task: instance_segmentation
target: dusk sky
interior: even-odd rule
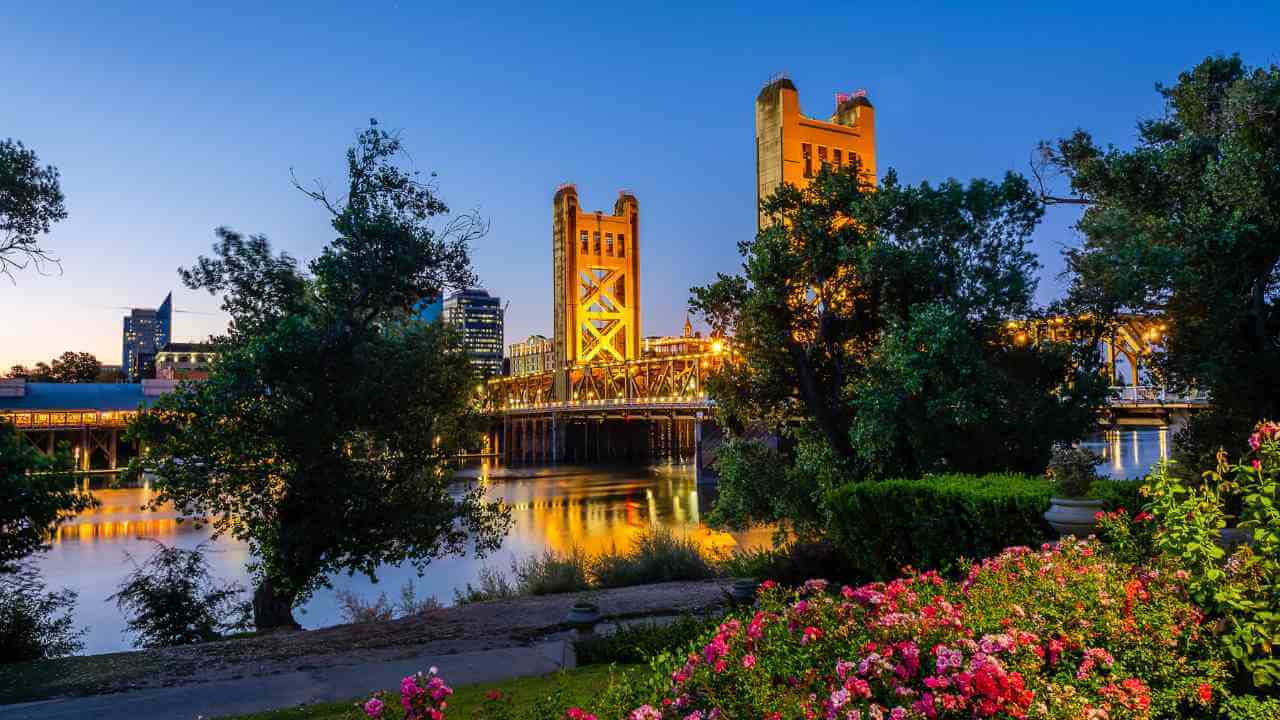
[[[736,243],[754,233],[754,97],[771,75],[785,72],[797,85],[805,114],[827,117],[836,93],[865,88],[876,109],[878,168],[896,168],[906,182],[1025,173],[1036,142],[1084,127],[1105,143],[1132,144],[1136,120],[1162,110],[1154,82],[1168,82],[1208,54],[1239,52],[1251,66],[1280,61],[1280,3],[999,3],[907,8],[864,4],[736,3],[707,8],[628,3],[617,7],[400,3],[370,3],[133,4],[126,11],[95,3],[8,3],[0,52],[0,136],[17,138],[60,169],[69,216],[43,243],[63,259],[61,275],[18,274],[14,285],[0,278],[0,367],[48,359],[66,350],[91,351],[105,363],[120,362],[121,317],[129,306],[154,307],[173,290],[175,340],[198,340],[225,327],[218,299],[182,288],[175,271],[209,250],[217,225],[268,235],[276,248],[308,261],[333,237],[324,212],[290,186],[290,173],[342,186],[344,151],[371,116],[400,132],[417,169],[437,172],[440,195],[454,210],[476,210],[492,224],[489,235],[471,249],[482,285],[508,302],[506,343],[551,330],[551,199],[559,183],[574,182],[586,209],[610,210],[620,188],[637,194],[641,211],[643,333],[678,333],[690,288],[738,267]],[[1059,294],[1060,249],[1073,241],[1073,210],[1053,210],[1035,237],[1043,265],[1040,300]]]

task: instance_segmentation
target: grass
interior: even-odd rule
[[[487,696],[492,691],[498,691],[518,709],[539,705],[548,706],[555,705],[560,713],[571,706],[589,704],[607,688],[612,674],[618,669],[604,664],[537,677],[528,677],[493,683],[484,683],[454,688],[454,695],[450,698],[447,713],[448,720],[460,720],[489,717],[494,704]],[[353,705],[367,698],[354,698],[350,700],[274,710],[226,718],[223,720],[354,720],[365,717]],[[389,720],[400,720],[402,716],[396,697],[383,694],[387,709],[383,717]],[[398,678],[389,678],[389,684],[393,684]]]
[[[587,666],[614,663],[627,664],[648,662],[650,658],[668,650],[678,653],[693,641],[712,629],[724,618],[720,615],[699,616],[686,614],[677,617],[665,623],[657,621],[646,621],[619,627],[611,633],[590,636],[574,640],[574,650],[578,666]]]

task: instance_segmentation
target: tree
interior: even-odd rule
[[[54,223],[67,217],[57,169],[50,165],[42,168],[35,152],[24,147],[21,142],[9,139],[0,141],[0,273],[13,278],[12,272],[33,265],[42,272],[46,264],[57,264],[58,260],[40,245],[40,236],[48,233]]]
[[[1210,392],[1214,409],[1197,414],[1176,441],[1188,467],[1211,466],[1214,452],[1221,446],[1238,445],[1256,419],[1280,415],[1280,311],[1277,306],[1280,277],[1280,66],[1250,68],[1237,57],[1209,57],[1181,75],[1172,87],[1156,86],[1166,103],[1163,117],[1138,122],[1138,142],[1132,149],[1099,146],[1085,130],[1041,146],[1043,168],[1064,172],[1072,191],[1067,197],[1044,193],[1049,201],[1084,205],[1079,225],[1084,244],[1065,253],[1072,282],[1069,299],[1076,311],[1106,317],[1126,312],[1159,314],[1168,326],[1163,353],[1155,354],[1148,369],[1156,380],[1174,391],[1201,390]]]
[[[8,377],[25,379],[32,382],[73,383],[89,383],[98,381],[102,368],[101,364],[92,353],[67,351],[50,363],[39,362],[32,370],[21,365],[15,365],[10,369]]]
[[[225,294],[223,307],[233,318],[227,336],[214,339],[217,355],[204,382],[182,385],[138,418],[130,432],[147,448],[134,463],[156,471],[157,503],[172,502],[189,516],[208,518],[218,535],[229,534],[248,543],[253,551],[254,622],[260,628],[296,625],[291,610],[337,571],[361,572],[373,578],[380,563],[412,562],[421,572],[432,558],[472,549],[480,555],[497,548],[509,524],[509,512],[499,503],[485,502],[481,490],[454,488],[449,467],[455,454],[475,433],[474,384],[469,364],[450,328],[414,321],[412,308],[444,287],[472,284],[466,245],[485,231],[478,219],[464,215],[435,228],[432,220],[449,212],[431,185],[395,164],[401,142],[373,124],[347,153],[349,181],[344,202],[333,201],[321,189],[303,190],[330,213],[337,236],[303,274],[289,255],[273,255],[266,239],[220,229],[214,258],[201,257],[194,268],[180,271],[187,286]]]
[[[154,541],[157,548],[141,565],[137,564],[110,598],[128,618],[127,628],[135,637],[135,646],[147,648],[190,644],[220,639],[225,633],[248,628],[250,612],[247,603],[238,602],[245,589],[237,583],[220,583],[213,578],[203,545],[189,551]]]
[[[822,173],[805,189],[784,185],[762,203],[765,214],[778,219],[740,246],[744,271],[692,291],[691,309],[704,315],[713,327],[734,337],[733,349],[740,355],[710,386],[728,428],[764,422],[779,426],[800,422],[792,434],[799,444],[791,471],[774,470],[789,487],[760,487],[751,471],[722,476],[722,498],[752,520],[794,520],[797,509],[819,512],[824,484],[864,478],[907,476],[942,470],[984,471],[1005,469],[1042,472],[1054,442],[1080,438],[1092,425],[1105,390],[1096,369],[1096,355],[1083,343],[1023,342],[1006,328],[1007,321],[1032,319],[1036,261],[1028,249],[1029,237],[1043,211],[1025,178],[1010,173],[999,183],[982,180],[904,186],[892,170],[874,189],[854,170]],[[757,465],[762,449],[730,449],[741,456],[729,465],[746,469]]]
[[[29,447],[12,426],[0,422],[0,574],[16,572],[18,562],[46,547],[51,529],[96,504],[91,495],[81,491],[75,476],[71,471],[73,460],[64,447],[51,457]]]

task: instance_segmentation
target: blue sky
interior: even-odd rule
[[[972,3],[929,6],[802,3],[584,6],[374,3],[128,5],[11,3],[0,49],[0,136],[20,139],[61,170],[70,215],[45,243],[64,258],[62,275],[21,274],[15,286],[0,280],[0,367],[46,359],[67,349],[92,351],[105,362],[119,362],[121,306],[152,306],[174,291],[176,339],[197,339],[224,327],[216,299],[181,288],[175,270],[209,249],[217,225],[270,236],[276,248],[310,260],[332,236],[322,212],[290,186],[290,172],[340,185],[343,152],[371,116],[400,131],[418,169],[437,172],[441,196],[456,210],[476,210],[491,222],[490,236],[473,246],[473,261],[484,286],[509,301],[507,343],[551,329],[551,199],[558,183],[575,182],[585,207],[607,209],[623,187],[637,194],[641,205],[643,331],[651,335],[679,331],[689,288],[738,267],[736,243],[754,232],[753,99],[770,74],[785,72],[796,82],[806,114],[827,115],[835,92],[865,88],[876,107],[879,169],[896,168],[905,180],[996,177],[1011,169],[1025,172],[1035,143],[1083,126],[1107,143],[1132,144],[1135,120],[1161,111],[1153,86],[1210,54],[1238,52],[1251,64],[1280,62],[1280,3]],[[1053,210],[1035,236],[1044,269],[1040,299],[1057,295],[1060,247],[1073,242],[1071,209]]]

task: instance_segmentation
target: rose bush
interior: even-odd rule
[[[932,572],[836,591],[817,579],[794,591],[765,582],[755,608],[729,617],[691,653],[659,657],[627,687],[618,689],[597,714],[605,718],[708,720],[742,718],[856,720],[903,720],[987,717],[1102,720],[1108,718],[1201,717],[1213,714],[1225,695],[1227,664],[1178,578],[1158,571],[1145,571],[1102,554],[1097,542],[1069,540],[1037,549],[1013,548],[973,566],[963,581],[949,581]],[[623,711],[618,702],[635,702]]]

